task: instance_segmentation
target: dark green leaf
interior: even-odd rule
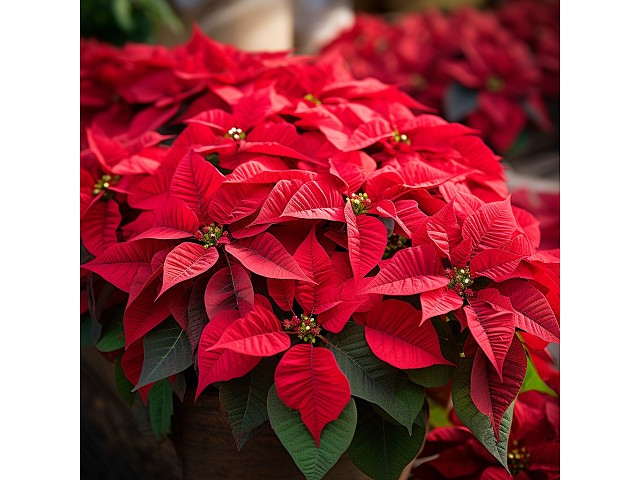
[[[503,415],[500,426],[499,440],[497,442],[489,416],[482,414],[474,404],[470,396],[470,383],[473,358],[461,358],[453,378],[452,393],[453,406],[457,415],[464,425],[468,427],[471,431],[485,447],[506,469],[507,467],[508,440],[512,421],[514,403],[512,403]]]
[[[122,322],[114,322],[109,324],[104,328],[102,336],[96,344],[97,349],[103,352],[111,352],[119,349],[125,346],[124,330]]]
[[[375,480],[397,480],[404,469],[416,456],[421,450],[426,433],[426,429],[418,423],[424,424],[424,413],[421,413],[421,420],[414,425],[413,434],[409,435],[404,427],[386,421],[375,412],[370,406],[358,403],[358,423],[354,437],[347,451],[352,461],[361,471]]]
[[[454,364],[457,364],[459,359],[458,344],[454,333],[451,327],[451,322],[446,322],[438,317],[430,319],[430,320],[438,335],[442,354],[446,359]]]
[[[91,346],[95,345],[99,338],[100,338],[102,327],[95,319],[93,316],[86,312],[81,318],[81,325],[80,334],[81,346]]]
[[[406,376],[399,370],[376,357],[367,344],[363,327],[350,321],[339,334],[327,334],[326,337],[329,342],[328,347],[334,354],[338,365],[349,381],[352,395],[364,399],[381,407],[398,422],[410,431],[414,420],[422,407],[424,396],[421,388],[406,381]]]
[[[457,83],[454,83],[446,90],[443,102],[445,115],[448,121],[455,122],[462,120],[478,108],[478,92],[475,90],[469,89]]]
[[[371,350],[366,341],[363,326],[349,321],[339,334],[326,333],[326,337],[329,342],[328,347],[333,353],[340,368],[349,380],[352,395],[377,403],[375,399],[379,397],[386,397],[391,400],[394,393],[395,383],[398,370],[379,359]]]
[[[445,385],[451,380],[455,367],[450,365],[434,365],[430,367],[419,369],[411,369],[406,371],[410,380],[415,383],[424,387],[437,387]]]
[[[143,386],[183,371],[193,364],[193,357],[186,331],[171,318],[147,334],[144,338],[144,359],[140,379],[135,388],[136,390]]]
[[[127,379],[122,368],[121,364],[121,360],[122,354],[117,359],[114,366],[114,373],[116,385],[119,392],[122,398],[131,406],[135,398],[136,394],[131,391],[134,387],[132,383]]]
[[[252,371],[240,378],[221,383],[219,389],[220,410],[230,425],[238,450],[253,436],[268,419],[267,404],[267,397],[269,390],[274,383],[274,374],[277,363],[276,359],[272,357],[263,359]]]
[[[346,450],[352,440],[357,425],[357,415],[354,400],[351,398],[337,419],[327,424],[321,434],[319,447],[317,447],[311,433],[302,421],[299,412],[286,406],[277,395],[274,384],[269,391],[267,400],[269,419],[272,427],[278,437],[293,459],[296,464],[307,480],[320,480],[335,464]]]
[[[171,417],[173,413],[173,393],[171,385],[168,379],[164,379],[155,383],[150,389],[147,401],[148,405],[149,417],[152,429],[155,435],[159,438],[167,434],[171,431]]]

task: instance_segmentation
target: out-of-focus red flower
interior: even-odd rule
[[[430,432],[422,452],[419,456],[412,471],[412,478],[419,480],[441,480],[446,479],[469,480],[475,479],[490,480],[507,480],[511,478],[518,480],[555,480],[560,478],[560,440],[559,423],[560,417],[559,400],[547,394],[531,390],[520,394],[515,404],[507,457],[510,474],[486,450],[469,430],[462,426],[436,428]]]

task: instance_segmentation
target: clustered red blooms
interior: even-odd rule
[[[534,124],[544,130],[552,129],[544,99],[557,99],[559,95],[559,0],[515,0],[506,2],[496,10],[482,11],[470,8],[457,9],[448,16],[437,9],[405,14],[392,23],[374,15],[358,14],[352,29],[343,33],[323,48],[323,55],[342,55],[356,78],[375,77],[385,82],[398,84],[414,98],[444,114],[449,121],[460,121],[479,130],[490,145],[499,152],[506,152],[528,124]]]
[[[247,375],[265,356],[278,359],[274,380],[278,398],[299,413],[318,445],[323,428],[340,415],[351,398],[350,379],[339,367],[327,339],[355,323],[364,330],[368,346],[378,359],[402,371],[469,361],[471,398],[478,411],[488,418],[497,440],[502,417],[517,395],[527,370],[527,358],[559,339],[559,251],[541,251],[538,221],[524,210],[512,206],[501,166],[496,156],[469,127],[443,120],[394,87],[373,79],[355,80],[340,62],[279,54],[251,54],[218,44],[196,31],[188,44],[174,48],[132,45],[119,49],[88,41],[81,42],[82,121],[81,156],[81,238],[86,262],[82,263],[83,305],[98,320],[106,306],[123,301],[125,347],[121,359],[122,371],[145,401],[153,382],[140,385],[146,336],[164,322],[175,322],[187,333],[198,379],[197,396],[209,385]],[[444,355],[435,323],[456,335],[454,355]]]

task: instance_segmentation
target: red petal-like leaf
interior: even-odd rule
[[[341,153],[330,158],[329,163],[331,167],[329,172],[344,182],[347,189],[347,194],[357,192],[370,174],[376,170],[376,164],[375,160],[365,153],[361,151]]]
[[[154,174],[138,182],[131,190],[131,194],[128,198],[130,205],[135,208],[146,209],[161,208],[169,194],[171,182],[177,166],[190,149],[202,145],[209,145],[215,142],[216,136],[210,127],[194,124],[188,126],[177,136],[158,171]]]
[[[559,342],[559,338],[560,334],[558,322],[549,302],[541,292],[526,280],[518,279],[513,279],[499,283],[496,287],[501,294],[508,298],[513,309],[516,313],[515,326],[546,341],[553,342]]]
[[[269,295],[283,311],[292,311],[295,293],[295,280],[288,280],[269,278],[267,280],[267,286]]]
[[[387,244],[387,232],[385,226],[379,219],[366,215],[355,215],[352,209],[350,201],[347,201],[344,210],[344,214],[347,225],[348,249],[355,283],[357,288],[359,283],[378,263],[381,259]]]
[[[256,302],[253,309],[247,314],[227,327],[216,344],[208,348],[208,351],[228,349],[243,354],[262,357],[271,356],[286,350],[290,344],[290,336],[284,332],[281,324],[274,314]]]
[[[154,226],[129,239],[130,241],[142,238],[171,239],[179,239],[192,237],[198,229],[200,225],[197,215],[180,199],[171,197],[163,206],[156,216]]]
[[[419,325],[421,320],[421,312],[417,310],[407,303],[396,299],[384,301],[369,312],[364,319],[365,335],[367,342],[376,356],[382,360],[400,369],[422,368],[438,364],[451,364],[442,355],[438,335],[431,322],[427,322],[423,325]]]
[[[227,252],[235,257],[249,270],[259,275],[269,278],[292,279],[306,281],[312,281],[304,273],[293,257],[288,253],[284,247],[274,236],[267,232],[265,232],[253,238],[247,239],[240,239],[225,246]]]
[[[169,305],[171,314],[179,325],[186,331],[188,327],[189,320],[188,309],[193,289],[191,285],[187,286],[182,284],[185,288],[176,289],[167,296],[169,299]]]
[[[203,273],[215,265],[219,257],[219,253],[216,247],[206,248],[201,244],[185,242],[177,246],[168,254],[164,264],[163,283],[162,289],[158,295],[159,297],[167,290],[173,286]]]
[[[471,398],[480,412],[490,417],[496,438],[499,439],[501,421],[504,413],[515,399],[521,387],[526,373],[527,365],[526,355],[518,337],[514,336],[510,347],[505,358],[501,378],[490,364],[482,350],[478,350],[475,355],[472,370],[470,389]]]
[[[449,280],[444,274],[444,269],[440,258],[432,245],[417,246],[400,250],[390,259],[382,263],[380,271],[373,279],[366,289],[366,293],[376,293],[390,295],[410,295],[437,289],[448,284]]]
[[[225,183],[261,183],[274,184],[282,180],[300,180],[305,183],[314,179],[318,175],[314,172],[289,169],[287,165],[281,160],[277,158],[264,156],[257,160],[251,160],[240,165],[231,173],[225,178]]]
[[[479,480],[511,480],[513,477],[502,467],[495,466],[491,466],[483,470]]]
[[[281,217],[285,208],[291,199],[299,190],[303,183],[301,180],[293,179],[295,180],[282,180],[277,183],[264,202],[260,211],[257,217],[252,224],[276,223],[282,221]]]
[[[394,203],[396,211],[395,221],[405,233],[408,238],[413,238],[414,234],[420,227],[428,217],[419,207],[417,201],[413,200],[396,200]]]
[[[531,254],[531,247],[527,238],[523,235],[519,235],[500,248],[490,248],[482,251],[470,259],[470,270],[472,276],[482,276],[490,278],[496,282],[500,282],[510,277],[517,268],[521,260],[527,257]]]
[[[241,265],[231,265],[216,272],[211,278],[207,284],[204,299],[206,311],[209,319],[213,320],[217,314],[223,311],[231,309],[238,309],[241,315],[245,315],[252,309],[254,302],[254,293],[249,274]]]
[[[478,344],[482,349],[495,368],[501,378],[504,360],[510,347],[515,331],[515,314],[507,311],[494,309],[492,305],[480,299],[472,297],[468,299],[471,306],[464,306],[467,323],[471,333]]]
[[[385,119],[376,118],[361,125],[354,131],[350,134],[333,129],[320,126],[319,129],[326,135],[328,140],[337,148],[343,152],[350,152],[363,149],[371,145],[384,138],[391,137],[393,130]]]
[[[334,333],[339,333],[344,327],[353,314],[363,302],[365,300],[359,299],[361,300],[346,301],[342,301],[319,313],[317,317],[318,324],[327,330]]]
[[[338,366],[334,356],[328,349],[313,347],[309,344],[297,344],[287,351],[277,366],[274,377],[277,396],[289,407],[300,411],[302,420],[309,430],[319,446],[321,432],[326,424],[338,418],[351,397],[349,382]]]
[[[126,378],[133,385],[137,385],[141,373],[144,360],[144,351],[143,342],[139,341],[134,344],[124,352],[121,361],[121,365]],[[142,387],[137,390],[140,394],[144,404],[146,405],[146,400],[149,392],[153,384],[149,384]]]
[[[540,221],[527,210],[513,206],[514,216],[519,226],[519,230],[525,234],[534,248],[539,248],[541,240]]]
[[[403,178],[405,179],[405,186],[413,188],[432,188],[456,177],[457,174],[440,170],[421,160],[411,161],[403,164],[402,171]]]
[[[463,306],[463,300],[455,291],[445,286],[437,289],[425,292],[420,295],[422,313],[421,326],[427,320],[438,315],[446,314]]]
[[[307,219],[322,219],[338,221],[344,221],[344,216],[343,212],[344,204],[342,196],[335,187],[325,182],[312,181],[305,184],[295,193],[283,211],[281,215],[292,217]]]
[[[139,241],[120,243],[112,245],[94,260],[88,263],[83,264],[82,267],[100,275],[106,280],[121,290],[129,292],[132,283],[138,271],[142,266],[149,265],[155,253],[166,247],[168,243],[157,240],[149,240],[145,239]]]
[[[217,315],[215,319],[209,322],[203,329],[198,350],[198,386],[196,392],[196,398],[201,394],[205,387],[215,382],[224,381],[240,377],[252,370],[260,361],[261,357],[252,356],[240,354],[231,350],[212,351],[208,349],[217,343],[225,330],[237,320],[240,314],[235,310],[227,310]]]
[[[210,224],[212,219],[209,214],[209,205],[214,194],[224,180],[224,176],[212,165],[206,161],[203,157],[193,151],[189,151],[178,165],[171,181],[171,193],[176,197],[184,201],[187,206],[197,215],[200,224]]]
[[[105,201],[96,201],[87,209],[80,222],[80,232],[82,243],[89,252],[95,256],[102,254],[108,247],[118,242],[116,231],[122,219],[119,209],[118,203],[114,201],[109,200]]]
[[[452,204],[448,203],[444,207],[422,224],[412,239],[412,245],[417,245],[433,243],[440,252],[448,257],[451,249],[457,245],[461,239],[461,229],[457,222],[456,216]]]
[[[171,314],[170,306],[171,296],[162,297],[156,302],[160,274],[163,268],[153,269],[148,265],[141,268],[131,284],[131,289],[123,320],[126,345],[127,349],[135,342],[158,325]]]
[[[318,306],[338,296],[338,290],[331,260],[324,249],[317,240],[314,226],[310,231],[308,236],[300,245],[294,254],[294,258],[304,272],[315,284],[303,282],[296,282],[295,295],[298,302],[306,312],[316,312]]]
[[[474,213],[468,216],[462,227],[462,239],[469,239],[472,252],[476,253],[489,248],[499,248],[510,240],[512,235],[518,228],[511,206],[509,197],[503,201],[485,204]]]
[[[245,218],[253,214],[264,204],[265,200],[271,191],[271,187],[267,185],[255,184],[229,184],[225,183],[214,195],[210,207],[209,216],[219,224],[228,225]]]

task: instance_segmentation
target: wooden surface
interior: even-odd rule
[[[305,480],[268,424],[238,452],[229,428],[219,411],[218,397],[214,390],[205,391],[194,406],[193,400],[194,390],[188,390],[183,405],[175,397],[173,424],[173,439],[179,451],[170,440],[158,442],[151,432],[141,405],[128,406],[119,396],[113,378],[113,365],[105,360],[94,349],[86,348],[81,351],[81,479],[116,480],[220,480],[224,479],[279,480]],[[348,457],[344,456],[325,476],[325,480],[365,480],[369,478],[354,467]]]

